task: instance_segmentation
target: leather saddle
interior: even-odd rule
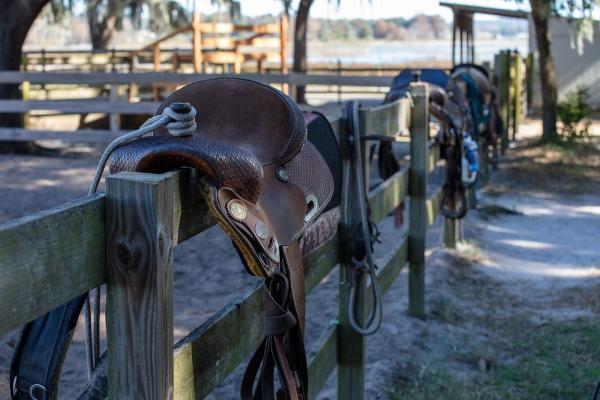
[[[442,128],[437,138],[441,145],[441,157],[446,160],[446,176],[443,186],[440,208],[443,215],[449,218],[463,218],[467,211],[467,206],[465,186],[462,179],[463,169],[467,167],[463,161],[464,157],[463,136],[466,132],[471,132],[472,126],[472,120],[469,113],[469,105],[465,94],[457,84],[445,71],[434,69],[423,69],[419,70],[405,70],[395,77],[391,87],[385,99],[386,102],[394,101],[403,96],[409,91],[411,82],[426,82],[429,86],[429,112],[440,124]]]
[[[465,94],[468,99],[471,116],[475,138],[484,137],[490,145],[494,145],[498,135],[503,131],[502,121],[499,117],[499,111],[496,102],[496,94],[489,77],[487,70],[481,66],[476,64],[458,64],[451,71],[451,78],[461,89]]]
[[[169,106],[176,111],[187,102],[196,109],[197,132],[188,137],[173,137],[163,128],[156,129],[154,136],[137,139],[116,149],[110,159],[110,172],[132,171],[159,173],[182,167],[191,167],[199,172],[199,184],[205,201],[218,223],[232,240],[248,273],[265,279],[263,294],[264,306],[264,340],[248,364],[241,386],[241,399],[306,399],[308,383],[307,364],[303,340],[304,322],[304,275],[300,237],[323,211],[335,208],[339,203],[339,187],[341,180],[338,145],[333,133],[316,136],[307,141],[307,128],[304,116],[298,107],[289,97],[269,86],[245,79],[219,78],[193,83],[180,89],[163,101],[156,114]],[[46,399],[56,399],[58,375],[83,301],[81,297],[29,324],[25,329],[13,361],[10,379],[16,382],[13,399],[28,399],[32,385],[38,384],[44,388]],[[93,377],[101,386],[106,385],[105,367]],[[279,390],[275,388],[274,370],[278,371]],[[88,392],[104,392],[93,383]],[[40,334],[47,334],[53,340],[41,342]],[[32,354],[33,348],[44,353]]]

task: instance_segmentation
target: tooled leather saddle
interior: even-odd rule
[[[429,111],[441,127],[437,139],[441,146],[441,158],[446,159],[446,174],[442,189],[442,196],[440,204],[440,211],[445,217],[455,219],[463,218],[467,212],[467,204],[465,187],[473,183],[478,175],[470,170],[470,165],[466,162],[464,141],[469,140],[473,127],[473,122],[469,110],[469,102],[463,91],[456,82],[445,71],[437,69],[421,69],[419,70],[405,70],[395,77],[385,100],[387,102],[394,101],[403,96],[409,91],[410,83],[416,81],[429,83]]]
[[[188,137],[172,137],[163,127],[154,132],[154,136],[137,139],[116,149],[110,161],[110,172],[132,171],[159,173],[182,167],[193,167],[199,172],[200,184],[205,202],[220,225],[232,240],[249,274],[265,278],[263,294],[264,306],[264,340],[249,362],[241,384],[240,396],[243,400],[274,399],[294,400],[307,398],[308,379],[306,358],[303,340],[305,292],[300,237],[310,224],[324,211],[334,208],[339,202],[339,160],[325,160],[322,154],[339,157],[337,143],[333,134],[316,136],[307,141],[307,128],[303,114],[292,100],[272,87],[248,80],[233,78],[219,78],[194,83],[182,88],[163,101],[157,113],[169,106],[186,107],[174,103],[188,103],[196,109],[197,132]],[[83,300],[79,298],[26,326],[13,361],[11,373],[14,399],[29,399],[33,384],[43,387],[43,399],[55,399],[60,370]],[[279,389],[276,388],[275,369],[278,373]]]

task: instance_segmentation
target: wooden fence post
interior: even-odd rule
[[[353,267],[350,263],[351,249],[347,246],[341,245],[340,254],[339,318],[338,341],[338,368],[337,399],[360,400],[365,400],[365,376],[366,342],[365,337],[355,332],[350,325],[348,317],[348,309],[351,287],[351,283],[347,280],[352,279]],[[360,215],[355,176],[351,176],[348,190],[343,191],[349,195],[342,198],[341,230],[344,244],[349,243],[350,232],[360,221]],[[359,323],[364,323],[367,316],[367,303],[364,295],[366,287],[366,274],[360,274],[361,278],[356,287],[357,296],[355,314]],[[366,145],[361,142],[361,148],[365,183],[364,187],[368,188],[368,164],[366,156]],[[340,139],[342,146],[347,148],[353,145],[349,136],[348,125],[345,123]],[[360,132],[364,135],[365,125],[369,122],[360,117]],[[347,160],[342,167],[349,168],[351,161]]]
[[[514,102],[512,120],[513,124],[512,129],[512,140],[516,140],[516,135],[518,131],[522,116],[523,110],[522,102],[523,96],[523,60],[519,54],[515,52],[514,55],[514,76],[513,80],[514,90]]]
[[[27,101],[31,100],[30,99],[30,82],[28,81],[23,81],[21,85],[22,99],[22,100]],[[30,128],[30,114],[31,113],[27,112],[23,114],[23,127],[26,128]]]
[[[411,119],[410,142],[409,198],[410,196],[408,249],[409,271],[409,314],[421,318],[425,318],[425,246],[427,222],[426,196],[427,180],[428,128],[429,124],[428,107],[428,88],[426,84],[420,83],[411,83],[411,92],[413,103]]]
[[[114,133],[120,131],[120,114],[114,112],[109,114],[109,127],[110,131]],[[119,98],[118,93],[118,85],[111,83],[109,91],[109,99],[110,103],[114,103],[118,102]]]
[[[173,245],[173,197],[175,189],[175,180],[172,174],[156,175],[133,173],[124,173],[107,177],[106,204],[107,294],[108,383],[110,399],[147,399],[164,400],[173,398],[173,270],[172,265]]]
[[[502,51],[497,60],[499,64],[497,68],[500,116],[502,119],[504,127],[504,131],[501,136],[501,154],[504,155],[508,145],[509,119],[509,53],[506,51]]]
[[[443,243],[444,247],[453,249],[456,248],[457,243],[461,240],[462,220],[456,219],[444,218]]]

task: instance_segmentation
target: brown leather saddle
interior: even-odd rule
[[[304,316],[304,276],[299,239],[306,228],[327,206],[332,196],[334,183],[329,167],[319,152],[307,139],[307,130],[303,115],[295,103],[282,93],[266,85],[243,79],[213,79],[188,85],[169,96],[158,109],[159,113],[172,102],[187,102],[196,108],[197,133],[187,138],[175,138],[160,129],[154,137],[144,138],[116,150],[111,160],[110,173],[125,171],[163,172],[179,167],[192,167],[198,170],[202,178],[202,190],[206,203],[222,228],[231,237],[249,274],[267,278],[264,293],[265,323],[265,339],[249,363],[241,387],[241,398],[246,399],[273,399],[275,395],[273,371],[278,369],[281,386],[277,394],[282,399],[305,399],[307,395],[307,367],[303,342]]]
[[[248,364],[241,386],[241,399],[306,399],[308,382],[307,364],[303,340],[304,320],[304,275],[300,238],[309,225],[325,210],[333,209],[339,202],[339,194],[334,195],[334,186],[338,185],[331,172],[332,162],[325,160],[322,154],[339,152],[334,133],[307,141],[307,127],[302,112],[289,97],[269,86],[245,79],[219,78],[194,83],[180,89],[164,100],[156,114],[160,114],[167,106],[174,110],[193,106],[196,110],[197,131],[189,137],[173,137],[162,127],[153,136],[140,138],[115,149],[110,160],[110,173],[126,171],[159,173],[190,166],[199,172],[199,184],[205,201],[218,223],[232,240],[249,274],[265,278],[264,292],[264,339]],[[24,377],[23,366],[36,364],[28,349],[42,347],[31,334],[25,334],[13,362],[13,376]],[[77,315],[81,309],[81,298],[79,303],[69,308],[51,312],[49,318],[35,326],[34,332],[57,331],[54,321],[73,321],[71,314]],[[71,337],[56,333],[50,346],[64,353]],[[61,362],[53,362],[48,369],[53,377],[47,398],[56,393],[56,384]],[[20,380],[15,398],[25,398],[35,377]],[[92,391],[101,391],[92,382]],[[103,376],[97,379],[106,384]],[[278,370],[278,380],[273,376]]]
[[[465,132],[471,132],[473,123],[470,115],[468,100],[460,86],[445,71],[434,69],[423,69],[421,70],[405,70],[396,77],[386,97],[385,102],[395,101],[405,95],[409,90],[410,82],[418,81],[427,83],[429,88],[429,112],[440,125],[441,129],[435,139],[441,146],[441,158],[446,159],[446,174],[442,189],[442,198],[440,204],[440,211],[446,217],[456,219],[465,217],[467,210],[467,204],[465,187],[461,177],[464,166],[463,160],[464,152],[463,140]],[[397,171],[398,167],[389,169],[388,176]],[[382,156],[380,151],[380,160],[390,158]]]

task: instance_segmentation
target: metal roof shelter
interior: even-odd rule
[[[513,18],[528,19],[530,14],[528,11],[503,9],[445,2],[440,2],[439,5],[451,8],[453,12],[452,60],[453,65],[457,65],[457,51],[456,47],[458,38],[459,52],[459,58],[458,63],[473,63],[475,59],[474,44],[473,16],[477,13]]]

